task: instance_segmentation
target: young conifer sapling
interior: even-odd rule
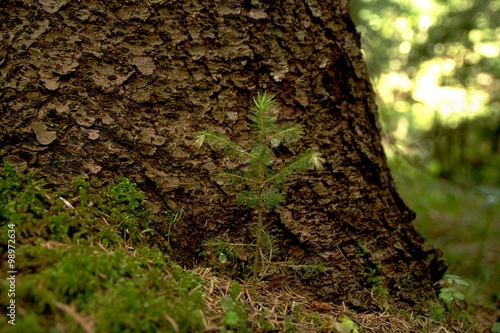
[[[234,185],[244,184],[248,190],[239,191],[236,196],[238,202],[257,209],[257,225],[255,237],[255,249],[253,267],[254,284],[258,279],[263,255],[261,251],[264,228],[263,215],[265,211],[270,211],[284,201],[285,197],[279,189],[285,185],[288,178],[293,174],[305,171],[310,167],[320,171],[324,169],[322,164],[325,160],[321,157],[321,153],[315,150],[308,150],[296,156],[276,169],[272,167],[276,157],[272,150],[281,144],[288,145],[298,140],[305,133],[303,123],[294,124],[287,122],[278,124],[272,110],[276,99],[265,92],[261,92],[254,96],[249,118],[252,134],[251,146],[246,149],[234,143],[224,134],[209,130],[198,132],[193,145],[199,149],[205,142],[215,149],[221,150],[230,157],[247,164],[240,170],[232,170],[221,172],[218,177]]]

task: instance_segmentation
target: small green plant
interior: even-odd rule
[[[334,326],[337,332],[342,333],[359,333],[360,331],[357,324],[348,316],[344,315],[339,318],[340,322],[338,321],[334,323]]]
[[[231,285],[230,298],[221,297],[220,302],[222,309],[226,312],[222,319],[223,323],[223,327],[220,332],[246,331],[247,329],[246,320],[248,315],[245,310],[244,305],[238,302],[238,297],[241,292],[241,286],[236,282],[232,280]]]
[[[235,185],[245,184],[247,188],[240,190],[237,194],[238,202],[257,209],[257,225],[255,233],[255,243],[253,269],[254,284],[258,279],[263,256],[262,250],[264,230],[263,214],[279,205],[285,199],[283,193],[279,189],[292,174],[305,171],[310,165],[317,170],[322,170],[324,160],[319,152],[314,150],[308,150],[298,155],[290,161],[284,164],[277,171],[273,167],[273,163],[276,159],[273,150],[281,144],[287,145],[299,139],[305,133],[303,124],[284,123],[278,126],[272,110],[276,100],[265,92],[260,92],[253,100],[254,105],[251,109],[250,119],[253,137],[248,150],[232,142],[226,135],[212,131],[203,131],[198,133],[195,139],[194,146],[199,149],[206,141],[213,149],[222,149],[228,156],[245,163],[246,167],[241,170],[232,170],[220,173],[219,177]]]
[[[356,257],[359,258],[365,258],[367,253],[369,252],[366,246],[362,241],[358,240],[357,245],[356,247],[357,251]]]
[[[460,277],[456,275],[446,275],[443,277],[447,280],[447,284],[451,286],[451,287],[442,288],[440,291],[439,298],[445,302],[449,304],[454,301],[459,300],[464,300],[464,295],[456,289],[453,285],[454,283],[458,286],[467,286],[470,284],[464,280]]]
[[[454,285],[459,286],[467,286],[470,284],[464,280],[460,277],[456,275],[445,275],[444,277],[449,287],[442,287],[439,294],[439,298],[444,301],[447,307],[449,312],[447,320],[451,321],[453,313],[453,304],[458,302],[460,300],[464,300],[464,295],[455,288]]]
[[[376,267],[367,266],[364,272],[360,272],[360,276],[367,281],[366,282],[370,284],[373,292],[377,297],[378,301],[379,301],[381,306],[388,306],[389,296],[389,292],[385,284],[385,279],[383,275],[383,266],[377,264]]]

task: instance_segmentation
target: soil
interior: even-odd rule
[[[326,264],[325,274],[298,277],[294,284],[326,301],[344,302],[354,309],[378,308],[373,302],[372,291],[377,284],[388,302],[411,308],[420,308],[434,291],[434,283],[441,278],[446,268],[439,251],[425,244],[411,224],[414,216],[397,194],[382,150],[375,102],[360,50],[359,37],[351,20],[345,0],[294,3],[283,0],[264,5],[258,1],[214,1],[209,4],[196,1],[69,1],[7,1],[1,9],[0,75],[0,157],[23,171],[31,171],[44,178],[55,188],[63,188],[71,180],[82,174],[96,186],[104,186],[123,175],[136,183],[146,193],[149,204],[156,217],[157,244],[166,250],[169,239],[173,258],[186,267],[193,267],[203,261],[203,241],[217,236],[250,243],[254,212],[234,204],[232,190],[212,177],[223,167],[235,167],[224,156],[209,150],[196,151],[192,145],[195,132],[209,128],[224,132],[241,145],[247,145],[250,131],[246,120],[250,99],[261,89],[277,94],[279,119],[305,123],[306,139],[295,150],[279,146],[276,152],[282,161],[305,148],[319,148],[326,160],[326,169],[322,173],[310,172],[292,179],[285,191],[287,202],[278,210],[265,216],[282,260]],[[175,226],[167,224],[168,211],[179,212]]]

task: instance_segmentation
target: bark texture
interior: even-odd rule
[[[193,265],[202,241],[211,237],[227,235],[244,239],[254,218],[253,212],[236,206],[228,189],[212,177],[230,162],[209,150],[196,151],[192,146],[194,132],[206,129],[221,130],[243,146],[249,141],[247,115],[251,99],[260,89],[276,94],[280,120],[303,121],[308,131],[297,151],[307,148],[318,148],[327,160],[325,171],[296,176],[286,190],[287,203],[266,217],[283,259],[311,262],[324,262],[328,268],[324,274],[296,280],[326,298],[360,307],[370,303],[370,290],[378,280],[389,292],[389,300],[417,304],[422,291],[429,292],[433,282],[440,278],[444,268],[438,251],[424,244],[411,224],[414,216],[397,194],[382,150],[374,96],[360,51],[359,37],[351,20],[346,0],[265,1],[223,0],[208,1],[186,0],[110,1],[23,0],[3,2],[0,12],[1,37],[0,42],[1,158],[44,176],[56,187],[83,173],[98,186],[124,175],[136,183],[147,193],[152,208],[159,215],[156,222],[158,242],[166,241],[170,229],[174,257],[185,265]],[[173,229],[160,218],[166,207],[183,212]],[[279,146],[278,155],[285,159],[296,152]]]

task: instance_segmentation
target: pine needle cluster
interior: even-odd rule
[[[258,275],[262,259],[263,213],[272,210],[286,199],[280,189],[284,186],[291,175],[305,171],[310,167],[320,171],[323,169],[321,153],[315,150],[308,150],[299,154],[278,168],[273,168],[273,164],[276,159],[273,149],[281,145],[289,145],[299,140],[305,133],[303,123],[294,124],[289,122],[278,124],[272,110],[276,102],[274,97],[269,95],[265,92],[260,92],[253,99],[253,105],[250,110],[249,120],[253,135],[250,148],[246,149],[234,143],[224,134],[208,130],[198,132],[195,139],[194,146],[199,149],[205,143],[217,150],[221,150],[229,157],[243,162],[247,166],[241,170],[231,170],[222,172],[217,176],[234,185],[242,184],[246,185],[246,190],[239,191],[236,196],[238,202],[257,209],[256,247],[253,267],[254,281],[258,280]]]

